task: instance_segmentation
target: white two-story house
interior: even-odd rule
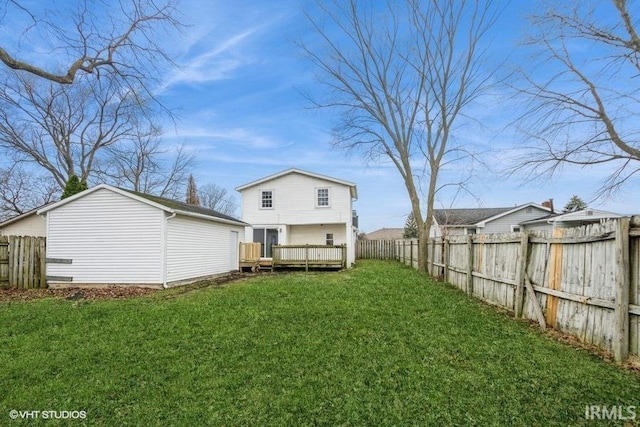
[[[357,198],[357,189],[355,183],[293,168],[250,182],[235,189],[241,193],[243,221],[251,225],[246,230],[245,241],[262,243],[262,257],[271,258],[271,246],[276,244],[283,245],[347,245],[347,266],[355,264],[355,243],[357,236],[357,221],[353,209],[353,203]]]

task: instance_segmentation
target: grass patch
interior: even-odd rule
[[[270,275],[214,288],[205,288],[186,293],[172,290],[123,301],[70,301],[57,299],[0,303],[0,424],[9,424],[9,410],[84,410],[90,425],[569,425],[594,424],[585,419],[585,408],[590,405],[640,406],[640,378],[584,351],[558,343],[535,330],[465,296],[450,286],[434,283],[410,269],[395,263],[362,262],[356,269],[337,273]],[[41,424],[56,425],[57,421],[41,420]]]

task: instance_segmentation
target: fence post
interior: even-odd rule
[[[514,306],[515,317],[518,318],[522,317],[524,297],[525,276],[527,275],[526,269],[527,265],[529,236],[527,232],[523,231],[521,234],[520,251],[520,259],[518,265],[517,265],[515,297],[514,302],[515,308]]]
[[[39,277],[40,288],[47,288],[46,273],[46,239],[44,238],[39,240],[39,260],[40,264]]]
[[[628,358],[629,344],[629,293],[630,281],[629,238],[630,218],[622,218],[617,221],[615,238],[616,270],[616,295],[614,313],[614,317],[613,352],[615,360],[619,363],[624,361]]]
[[[430,269],[431,270],[430,272],[431,276],[435,276],[434,264],[435,262],[435,239],[434,237],[431,241],[431,250]]]
[[[410,265],[413,269],[414,267],[413,256],[414,252],[413,247],[413,240],[414,239],[410,240]]]
[[[443,244],[443,281],[448,283],[449,273],[450,251],[450,242],[448,237],[444,239]]]
[[[467,273],[466,280],[466,291],[469,295],[473,295],[473,262],[474,264],[473,255],[474,254],[473,247],[473,235],[469,234],[467,237],[467,264],[466,275]]]

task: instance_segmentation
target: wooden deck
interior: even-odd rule
[[[260,243],[251,242],[253,243],[240,243],[240,270],[250,269],[254,272],[264,270],[273,270],[279,268],[304,268],[306,272],[310,269],[339,269],[346,268],[346,245],[276,245],[272,246],[272,258],[260,257],[261,251]]]

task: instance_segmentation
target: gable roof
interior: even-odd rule
[[[357,200],[357,189],[356,184],[352,182],[315,173],[295,168],[291,168],[286,170],[285,170],[245,184],[240,186],[236,187],[236,191],[240,192],[244,190],[281,177],[291,174],[298,174],[339,184],[347,186],[350,188],[351,197]]]
[[[568,212],[564,212],[548,215],[544,217],[533,220],[526,221],[521,223],[523,225],[542,223],[547,223],[552,224],[562,222],[571,222],[575,221],[588,222],[594,222],[603,219],[611,219],[624,217],[624,215],[606,211],[589,208],[586,208],[578,211]]]
[[[9,225],[29,217],[37,214],[38,210],[43,208],[55,202],[51,202],[49,203],[48,203],[21,214],[16,215],[10,218],[9,218],[2,222],[0,222],[0,228],[2,228]]]
[[[119,188],[104,184],[96,186],[38,210],[37,213],[42,214],[86,196],[98,190],[105,189],[158,208],[170,213],[196,217],[226,223],[245,226],[246,223],[231,216],[204,207],[192,205],[182,202],[138,192]]]
[[[474,226],[478,226],[483,227],[486,223],[500,218],[523,209],[530,207],[536,208],[546,212],[550,212],[550,208],[531,202],[525,204],[513,207],[462,209],[438,209],[434,210],[434,217],[438,225],[451,227]]]
[[[402,239],[404,232],[404,228],[382,228],[366,234],[366,238],[372,240],[391,240]]]
[[[434,217],[439,225],[452,226],[474,225],[487,219],[506,212],[513,208],[470,208],[468,209],[438,209],[434,210]]]

